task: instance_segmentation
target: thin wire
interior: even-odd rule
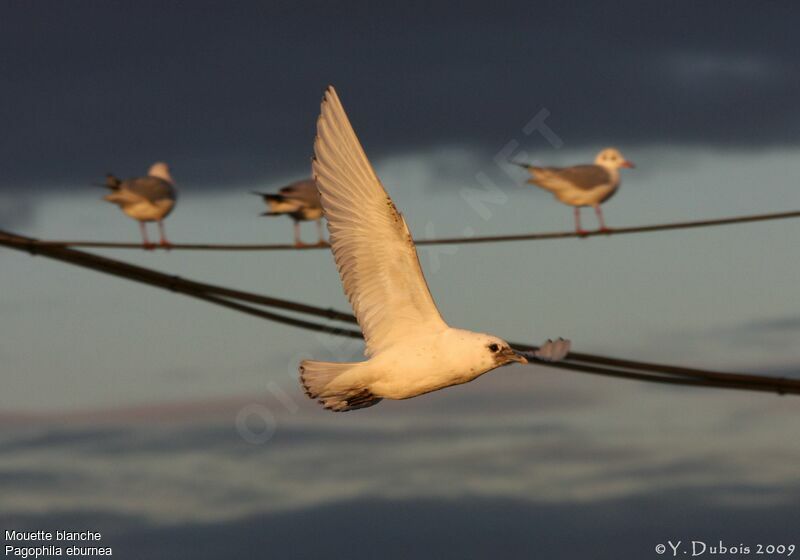
[[[286,316],[232,301],[234,299],[355,324],[355,317],[347,313],[197,282],[92,254],[56,246],[42,246],[33,239],[6,232],[0,231],[0,244],[14,249],[44,256],[79,266],[169,290],[267,320],[309,330],[358,339],[363,338],[359,331],[331,326]],[[564,362],[544,364],[551,367],[619,378],[682,385],[774,392],[781,394],[800,394],[800,380],[753,375],[718,372],[628,360],[571,352]],[[512,343],[518,350],[537,350],[536,346]]]
[[[358,339],[363,338],[361,332],[312,322],[293,318],[255,308],[212,295],[200,293],[187,293],[186,295],[218,305],[275,322],[309,330],[340,336]]]
[[[53,256],[79,265],[78,260],[86,266],[112,274],[120,275],[152,285],[188,294],[215,294],[230,299],[234,299],[344,322],[357,325],[356,317],[348,313],[232,289],[185,279],[178,276],[164,274],[152,270],[107,258],[62,248],[56,248],[60,256]],[[733,383],[747,383],[773,388],[782,384],[776,385],[775,378],[756,375],[718,372],[593,355],[571,352],[569,356],[569,363],[586,363],[594,365],[611,366],[628,370],[636,370]],[[20,238],[19,243],[29,250],[43,247],[25,238]],[[520,350],[536,350],[534,346],[517,343],[513,345]],[[356,331],[350,331],[347,335],[359,339],[362,335]],[[316,327],[310,327],[314,330],[326,330]],[[287,323],[284,319],[277,322]],[[258,314],[250,310],[249,314]],[[261,314],[262,318],[271,319]],[[800,380],[796,383],[800,388]]]
[[[706,220],[677,222],[617,228],[603,231],[598,230],[580,233],[572,231],[469,237],[457,237],[414,240],[417,246],[467,244],[581,238],[639,233],[729,225],[733,224],[796,218],[800,217],[800,210],[787,212],[740,216]],[[151,250],[155,249],[164,250],[254,251],[295,251],[329,249],[328,243],[298,246],[290,244],[202,244],[198,243],[174,244],[165,247],[159,246],[148,248],[139,243],[91,241],[36,240],[32,242],[40,246]]]
[[[47,257],[139,282],[186,294],[209,293],[258,304],[297,312],[310,314],[334,320],[356,323],[355,319],[351,314],[290,301],[241,291],[229,288],[188,280],[175,275],[166,274],[150,269],[101,256],[56,246],[40,245],[33,239],[0,230],[0,244],[36,255],[40,254]]]
[[[800,387],[785,378],[768,378],[764,375],[764,380],[771,379],[777,379],[771,384],[753,384],[745,382],[727,382],[705,379],[681,377],[677,376],[659,375],[586,365],[569,361],[561,362],[543,363],[544,366],[581,372],[597,375],[626,379],[676,385],[753,391],[775,393],[779,395],[800,394]]]

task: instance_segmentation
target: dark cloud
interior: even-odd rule
[[[491,498],[469,497],[451,500],[385,500],[367,499],[335,503],[327,506],[253,516],[238,520],[209,524],[180,524],[161,526],[112,512],[67,512],[59,514],[0,516],[0,521],[5,529],[89,529],[102,531],[104,544],[114,547],[114,555],[123,558],[155,559],[170,558],[214,559],[223,557],[252,558],[265,555],[283,558],[327,558],[345,555],[349,558],[550,558],[639,559],[654,556],[655,545],[670,540],[689,546],[692,539],[716,546],[720,539],[729,546],[765,544],[790,542],[796,532],[793,504],[745,507],[713,505],[706,490],[684,488],[658,499],[648,496],[591,503],[550,504]]]
[[[751,332],[756,331],[783,332],[800,330],[800,317],[796,316],[781,317],[752,321],[740,327],[742,330]]]
[[[0,470],[0,491],[6,491],[11,488],[16,489],[22,488],[41,491],[43,489],[55,489],[62,485],[74,482],[71,478],[59,473],[12,469]]]
[[[0,441],[0,454],[25,451],[81,448],[88,447],[94,448],[117,440],[127,435],[129,431],[122,428],[81,429],[77,430],[61,429],[52,429],[48,429],[22,433],[18,435],[13,432],[4,441]]]
[[[281,415],[274,438],[263,445],[250,445],[237,435],[232,418],[221,422],[7,429],[0,431],[0,488],[3,492],[0,525],[6,530],[97,530],[121,558],[252,558],[268,553],[279,558],[331,556],[331,551],[357,558],[389,557],[529,558],[532,551],[544,558],[642,558],[667,539],[743,542],[783,542],[791,538],[800,486],[789,466],[796,463],[797,448],[779,437],[774,446],[762,437],[786,426],[773,405],[753,409],[727,404],[741,419],[715,411],[714,429],[693,421],[697,433],[685,433],[683,424],[674,424],[674,406],[663,410],[666,419],[643,417],[641,422],[595,430],[603,421],[601,408],[570,425],[563,421],[575,411],[565,409],[564,416],[519,408],[512,416],[466,411],[449,416],[383,413],[370,417],[293,414]]]
[[[681,142],[760,146],[798,142],[800,76],[794,27],[799,6],[785,1],[758,5],[733,1],[721,9],[716,3],[641,3],[634,1],[574,4],[551,2],[402,4],[393,7],[365,2],[339,4],[314,1],[283,3],[243,2],[227,5],[215,2],[171,3],[154,2],[8,3],[0,23],[3,123],[0,146],[1,186],[47,187],[89,182],[110,169],[123,175],[140,174],[153,159],[168,159],[184,184],[213,187],[268,176],[306,174],[320,95],[326,83],[335,83],[372,154],[453,144],[472,145],[494,151],[516,136],[531,150],[547,145],[538,135],[522,136],[519,129],[542,108],[550,110],[549,125],[569,145],[631,144],[647,142]]]
[[[788,315],[785,316],[769,317],[747,321],[737,325],[713,329],[706,336],[714,337],[732,346],[764,349],[771,348],[784,348],[788,340],[794,340],[800,328],[800,317]],[[777,368],[787,370],[790,376],[796,375],[799,367],[795,365],[790,365],[785,368]]]
[[[0,454],[45,451],[52,452],[69,451],[100,457],[132,457],[138,454],[171,456],[177,453],[199,452],[215,450],[236,455],[262,454],[264,449],[247,442],[237,434],[232,411],[230,423],[143,430],[139,428],[88,429],[81,427],[70,429],[57,429],[45,428],[34,433],[8,437],[7,441],[0,442]],[[353,424],[305,427],[280,424],[269,444],[269,448],[281,453],[284,449],[309,446],[360,444],[385,445],[409,443],[409,429],[401,429],[379,422],[368,425]],[[500,432],[506,437],[523,437],[534,439],[549,436],[567,439],[569,433],[565,427],[547,423],[521,424],[510,419],[506,422],[496,422],[492,425],[426,423],[414,429],[413,441],[438,441],[445,443],[456,438],[490,438]],[[618,452],[595,448],[588,443],[578,450],[571,444],[553,442],[545,445],[544,450],[550,455],[565,458],[585,458],[586,453],[597,459]],[[448,410],[451,416],[458,414],[459,410]],[[5,472],[0,471],[0,484]]]

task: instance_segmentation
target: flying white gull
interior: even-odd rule
[[[145,222],[158,222],[160,237],[160,244],[165,247],[170,246],[165,234],[162,220],[167,217],[175,206],[176,198],[176,191],[167,164],[162,162],[157,162],[150,167],[147,176],[122,181],[111,174],[107,174],[105,186],[113,191],[103,199],[118,205],[125,214],[139,221],[140,229],[144,246],[151,249],[154,245],[148,240]]]
[[[300,222],[315,220],[317,224],[318,240],[318,245],[324,245],[325,243],[322,231],[321,219],[323,214],[318,190],[313,178],[292,183],[280,189],[278,193],[264,193],[253,191],[253,193],[262,196],[269,210],[261,215],[266,216],[272,216],[289,215],[294,221],[294,238],[296,247],[304,245],[300,238]]]
[[[580,206],[593,206],[597,215],[601,231],[609,231],[604,222],[600,205],[613,196],[620,185],[620,168],[633,168],[634,164],[626,160],[616,148],[606,148],[597,155],[594,164],[582,165],[561,168],[555,167],[542,167],[516,162],[512,162],[527,169],[532,176],[528,182],[551,192],[560,201],[573,207],[577,233],[585,233],[580,224]]]
[[[423,276],[412,237],[404,219],[381,184],[363,150],[334,89],[329,87],[324,97],[318,122],[313,168],[328,226],[333,255],[346,293],[365,338],[367,360],[362,362],[338,363],[305,360],[299,365],[300,378],[308,396],[334,411],[344,411],[372,406],[384,399],[405,399],[470,381],[493,369],[514,362],[527,364],[527,359],[498,337],[449,327],[440,315]]]

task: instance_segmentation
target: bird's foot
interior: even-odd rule
[[[325,240],[321,239],[317,242],[317,246],[322,247],[326,247],[330,246],[329,242]]]
[[[605,226],[601,226],[598,231],[602,233],[609,234],[613,233],[614,230],[611,228]]]
[[[144,242],[142,245],[143,249],[149,251],[155,250],[156,246],[154,243],[148,242]]]
[[[575,230],[576,234],[580,237],[585,237],[590,233],[586,230],[582,229],[579,228]]]
[[[309,246],[309,245],[301,241],[295,241],[294,246],[296,248],[305,248]]]

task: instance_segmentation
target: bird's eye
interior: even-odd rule
[[[499,351],[499,347],[498,345],[493,343],[488,346],[491,352],[495,353]]]

